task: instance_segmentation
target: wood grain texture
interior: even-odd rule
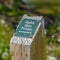
[[[9,46],[11,46],[13,47],[10,47],[10,51],[12,55],[11,60],[22,60],[22,56],[21,53],[22,55],[21,48],[21,44],[13,43]]]
[[[45,44],[44,37],[42,37],[42,27],[40,27],[33,41],[31,45],[31,46],[30,50],[31,49],[30,55],[31,57],[30,56],[31,60],[46,60],[45,49]]]
[[[22,60],[30,60],[30,46],[24,45],[22,45]]]

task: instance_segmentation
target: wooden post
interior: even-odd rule
[[[41,16],[36,16],[30,17],[26,15],[24,15],[17,28],[15,33],[12,38],[10,42],[10,52],[12,53],[12,57],[11,60],[45,60],[44,56],[45,58],[44,54],[45,56],[44,51],[45,53],[44,48],[45,47],[44,44],[43,32],[44,34],[43,30],[42,26],[43,27],[42,23],[43,17]]]

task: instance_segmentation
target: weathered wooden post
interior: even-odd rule
[[[17,28],[16,31],[13,36],[10,42],[10,52],[13,54],[11,60],[45,60],[44,55],[44,51],[45,53],[44,48],[44,39],[43,38],[44,34],[42,33],[44,33],[43,28],[44,30],[44,26],[43,23],[44,25],[43,21],[44,23],[43,18],[42,16],[32,16],[34,17],[30,16],[32,17],[25,15],[24,15]]]

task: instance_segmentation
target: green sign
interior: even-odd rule
[[[41,20],[37,20],[25,18],[23,19],[22,19],[17,28],[15,34],[16,35],[20,37],[32,38],[39,24],[40,22],[41,24]]]

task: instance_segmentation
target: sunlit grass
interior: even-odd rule
[[[10,43],[10,40],[13,34],[14,30],[10,23],[7,23],[5,20],[1,19],[0,20],[0,60],[6,60],[4,59],[9,60],[10,60],[9,55],[10,57],[10,51],[9,53],[10,49],[9,47]]]

